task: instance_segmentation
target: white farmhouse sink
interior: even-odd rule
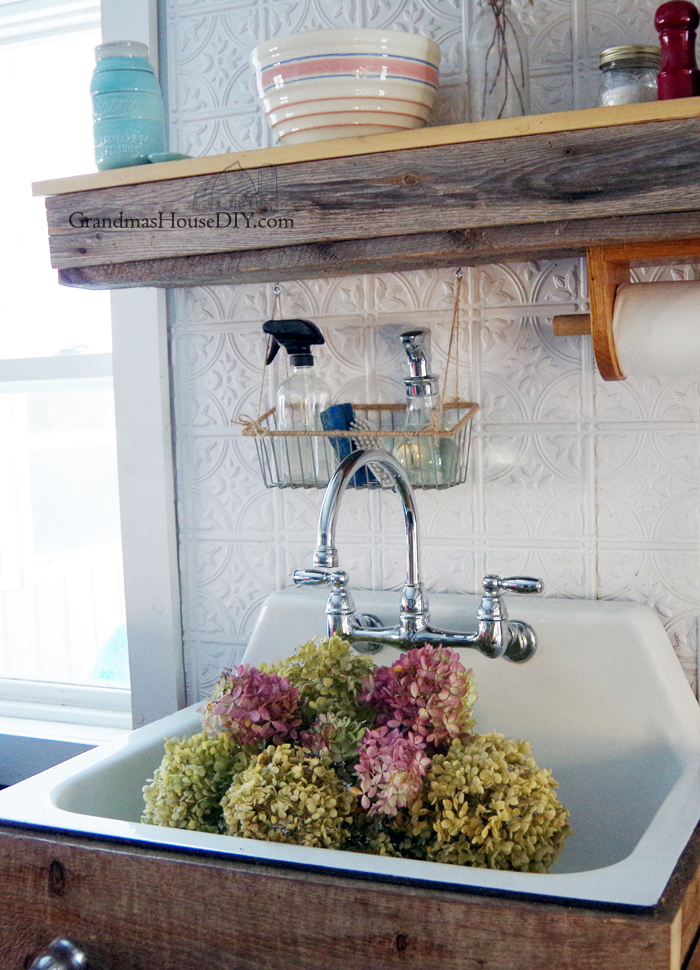
[[[537,655],[523,666],[485,658],[473,650],[462,650],[464,665],[473,666],[479,693],[476,709],[477,729],[530,740],[539,766],[552,768],[574,832],[549,875],[505,872],[284,845],[140,824],[142,787],[161,760],[163,737],[195,734],[200,721],[193,706],[0,792],[0,821],[288,865],[319,868],[372,877],[424,882],[453,888],[511,892],[630,906],[655,905],[700,817],[700,712],[659,619],[651,609],[632,603],[509,597],[510,616],[532,623],[540,640]],[[263,608],[244,660],[253,664],[287,655],[311,636],[324,634],[324,592],[316,589],[292,589],[271,595]],[[470,630],[478,599],[474,596],[432,594],[432,622],[443,629]],[[385,624],[396,619],[398,593],[356,592],[357,610],[375,613]],[[374,657],[378,664],[391,663],[399,654],[387,646]]]

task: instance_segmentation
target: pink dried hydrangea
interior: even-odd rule
[[[432,761],[426,754],[423,739],[410,732],[406,737],[397,729],[391,730],[386,726],[367,731],[361,745],[359,762],[355,769],[362,793],[361,805],[371,815],[382,814],[395,817],[399,809],[409,807],[422,792],[424,777]]]
[[[299,690],[291,686],[287,678],[264,672],[247,664],[223,671],[210,697],[198,710],[202,715],[202,725],[205,732],[215,738],[226,731],[241,745],[259,744],[273,739],[277,744],[284,740],[297,738],[296,728],[302,723],[298,711]]]
[[[392,666],[376,668],[364,681],[359,699],[380,713],[376,722],[404,732],[413,732],[422,738],[427,745],[438,747],[451,739],[468,735],[476,722],[471,716],[471,709],[477,698],[471,670],[467,670],[460,661],[457,652],[450,648],[425,646],[405,652]]]

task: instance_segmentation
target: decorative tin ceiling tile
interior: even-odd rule
[[[541,575],[548,595],[623,598],[649,603],[662,617],[691,683],[697,681],[697,617],[700,613],[700,381],[694,377],[603,382],[596,373],[589,337],[554,338],[551,321],[555,313],[585,311],[586,273],[582,259],[464,268],[459,336],[460,392],[478,401],[468,483],[445,491],[417,493],[427,586],[439,590],[476,590],[485,572]],[[286,370],[282,360],[263,372],[262,323],[272,315],[273,286],[265,284],[175,291],[172,346],[180,548],[188,689],[192,701],[217,678],[221,666],[238,660],[261,603],[270,591],[288,584],[294,567],[310,565],[323,491],[264,489],[253,440],[241,437],[232,420],[267,406]],[[473,5],[450,0],[168,0],[168,47],[173,149],[199,155],[271,144],[271,136],[249,89],[249,50],[267,37],[326,27],[361,25],[424,32],[442,44],[444,86],[433,122],[463,120],[466,91],[463,46]],[[317,363],[342,400],[403,402],[406,362],[397,336],[407,327],[431,328],[434,369],[444,380],[454,302],[455,268],[281,283],[281,315],[315,320],[327,337]],[[534,111],[562,110],[593,103],[597,96],[599,50],[617,43],[653,42],[654,0],[535,0],[513,0],[529,36]],[[348,492],[337,529],[341,560],[355,587],[401,588],[405,573],[404,524],[395,493]],[[637,280],[697,279],[699,267],[693,265],[635,270]]]

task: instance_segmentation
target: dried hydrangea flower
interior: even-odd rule
[[[165,742],[165,754],[159,767],[143,789],[146,806],[142,818],[144,823],[216,833],[226,831],[220,802],[223,795],[230,786],[234,775],[244,769],[248,758],[226,733],[214,739],[202,731],[188,739],[171,738]]]
[[[412,840],[406,835],[405,827],[399,824],[399,816],[390,818],[382,815],[370,816],[364,812],[358,812],[353,819],[348,840],[342,848],[346,851],[350,851],[366,854],[373,854],[398,858],[425,858],[424,846],[417,840]],[[412,851],[414,841],[422,855],[414,855]]]
[[[430,758],[426,755],[424,741],[420,736],[410,733],[404,737],[398,729],[390,729],[385,726],[375,730],[368,730],[361,745],[359,763],[354,767],[362,793],[361,806],[371,815],[382,814],[394,817],[399,810],[412,804],[422,791],[424,777],[431,763]]]
[[[302,746],[313,753],[318,754],[325,750],[335,765],[349,761],[354,762],[357,758],[360,742],[364,736],[367,729],[365,723],[346,716],[340,716],[334,713],[324,713],[315,718],[307,730],[300,733],[299,742]]]
[[[303,749],[289,744],[270,746],[252,760],[243,772],[237,775],[221,801],[229,835],[261,840],[324,848],[339,848],[346,840],[356,799],[334,770],[329,757],[325,755],[313,756]]]
[[[229,733],[236,742],[242,745],[257,745],[273,740],[277,742],[296,737],[296,729],[301,723],[298,708],[299,691],[285,677],[244,664],[237,667],[224,670],[211,695],[198,710],[202,715],[202,725],[205,732],[215,737],[224,732]]]
[[[413,732],[421,736],[427,745],[437,748],[454,738],[469,735],[475,722],[471,714],[477,695],[471,669],[467,670],[462,664],[456,651],[450,648],[425,646],[408,651],[389,667],[377,667],[369,674],[362,689],[359,699],[380,713],[376,722],[401,730]]]
[[[298,688],[304,721],[307,725],[319,714],[332,712],[339,716],[345,716],[368,723],[371,718],[370,713],[358,700],[358,694],[364,679],[374,667],[373,661],[354,652],[349,643],[337,635],[317,643],[312,640],[298,648],[291,657],[263,669],[273,671],[287,678],[291,684]]]
[[[413,836],[425,841],[427,858],[431,861],[531,872],[546,872],[558,855],[570,830],[568,823],[568,813],[555,794],[556,784],[549,769],[540,769],[532,756],[529,743],[510,739],[495,732],[453,741],[447,753],[434,756],[423,794],[410,808]]]

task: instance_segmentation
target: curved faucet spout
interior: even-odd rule
[[[351,479],[358,470],[369,464],[379,464],[389,472],[402,504],[406,535],[406,584],[411,586],[420,584],[420,561],[417,514],[413,490],[404,470],[397,460],[386,451],[375,449],[371,450],[356,450],[342,460],[328,484],[320,513],[317,546],[314,556],[314,565],[335,568],[338,564],[338,556],[335,541],[336,524],[341,499]]]
[[[342,460],[328,484],[322,505],[313,568],[294,572],[294,582],[298,585],[329,585],[331,589],[326,608],[328,636],[338,634],[356,644],[356,648],[365,652],[375,652],[387,644],[403,649],[426,645],[434,646],[471,647],[492,658],[502,655],[513,662],[523,662],[531,657],[536,647],[536,636],[529,626],[518,621],[508,621],[506,609],[500,598],[501,589],[524,593],[542,591],[542,581],[525,577],[517,577],[502,580],[495,575],[484,578],[484,594],[477,612],[478,630],[473,633],[454,633],[433,628],[429,624],[428,601],[421,584],[417,514],[413,490],[404,470],[397,460],[385,450],[357,450]],[[379,465],[389,473],[402,504],[406,538],[406,580],[402,594],[398,624],[393,627],[362,627],[355,616],[355,608],[348,586],[348,575],[339,568],[335,532],[340,501],[354,474],[365,465]]]

